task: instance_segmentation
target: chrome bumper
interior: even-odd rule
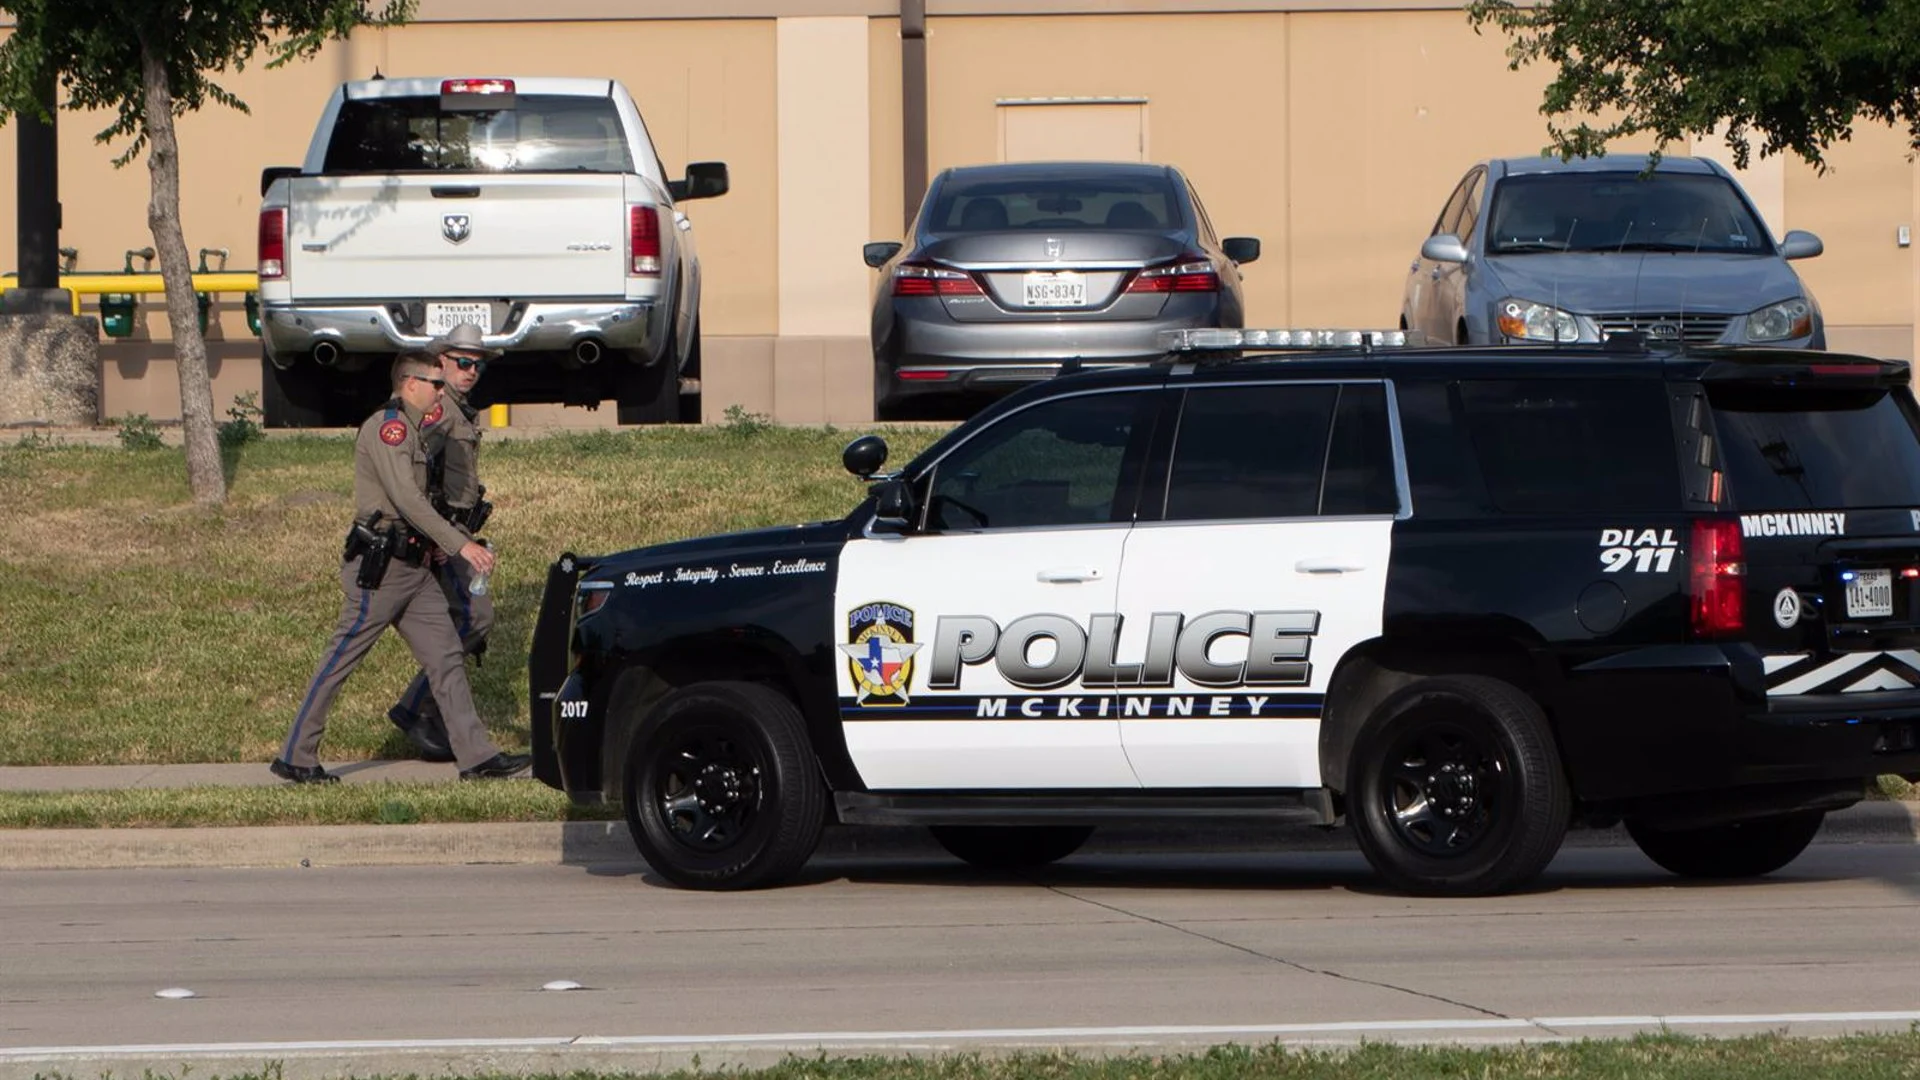
[[[509,352],[566,350],[582,340],[593,339],[604,348],[641,351],[648,363],[662,350],[666,337],[664,321],[656,316],[656,305],[649,300],[587,303],[570,302],[516,304],[503,333],[482,335],[485,345]],[[343,353],[390,353],[430,343],[431,336],[403,331],[385,305],[322,307],[293,304],[266,304],[262,312],[261,335],[268,356],[283,367],[299,354],[310,353],[320,342],[329,342]]]

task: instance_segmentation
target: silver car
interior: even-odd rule
[[[1443,207],[1411,270],[1404,293],[1401,324],[1432,342],[1495,344],[1525,341],[1597,342],[1630,330],[1654,342],[1748,344],[1825,349],[1820,305],[1787,261],[1820,255],[1824,246],[1813,233],[1792,229],[1777,245],[1748,197],[1727,169],[1708,159],[1666,157],[1649,176],[1642,154],[1591,159],[1513,158],[1482,161],[1468,171]]]
[[[908,242],[874,242],[864,248],[865,263],[882,271],[874,298],[871,334],[876,415],[890,418],[916,399],[962,392],[1004,393],[1055,374],[1070,360],[1091,367],[1148,362],[1165,355],[1157,335],[1167,329],[1243,326],[1241,266],[1259,257],[1259,240],[1248,237],[1219,238],[1185,175],[1170,166],[1130,163],[1021,163],[950,168],[935,177],[908,232]]]

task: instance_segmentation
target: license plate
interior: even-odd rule
[[[429,335],[438,336],[447,332],[460,323],[469,323],[479,327],[485,334],[492,331],[491,321],[492,307],[489,302],[472,303],[427,303],[426,308],[426,328]]]
[[[1855,571],[1853,579],[1846,583],[1846,603],[1848,616],[1855,618],[1884,617],[1893,615],[1892,600],[1892,582],[1891,571],[1887,569]]]
[[[1070,272],[1037,272],[1024,275],[1024,299],[1026,307],[1075,307],[1084,306],[1086,302],[1086,284],[1083,275]]]

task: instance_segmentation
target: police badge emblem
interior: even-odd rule
[[[908,692],[913,670],[913,656],[922,646],[913,642],[914,615],[911,610],[892,602],[871,602],[857,607],[847,616],[847,643],[837,646],[848,658],[848,666],[858,704],[864,707],[902,706],[909,702]]]

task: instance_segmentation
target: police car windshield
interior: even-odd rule
[[[328,144],[324,170],[331,173],[473,171],[500,172],[562,171],[623,173],[634,171],[611,98],[520,94],[511,109],[445,110],[437,96],[387,97],[343,102]]]
[[[1718,386],[1709,389],[1730,489],[1737,508],[1745,510],[1920,506],[1920,437],[1916,433],[1912,406],[1886,390],[1820,391],[1802,387],[1787,391]]]

